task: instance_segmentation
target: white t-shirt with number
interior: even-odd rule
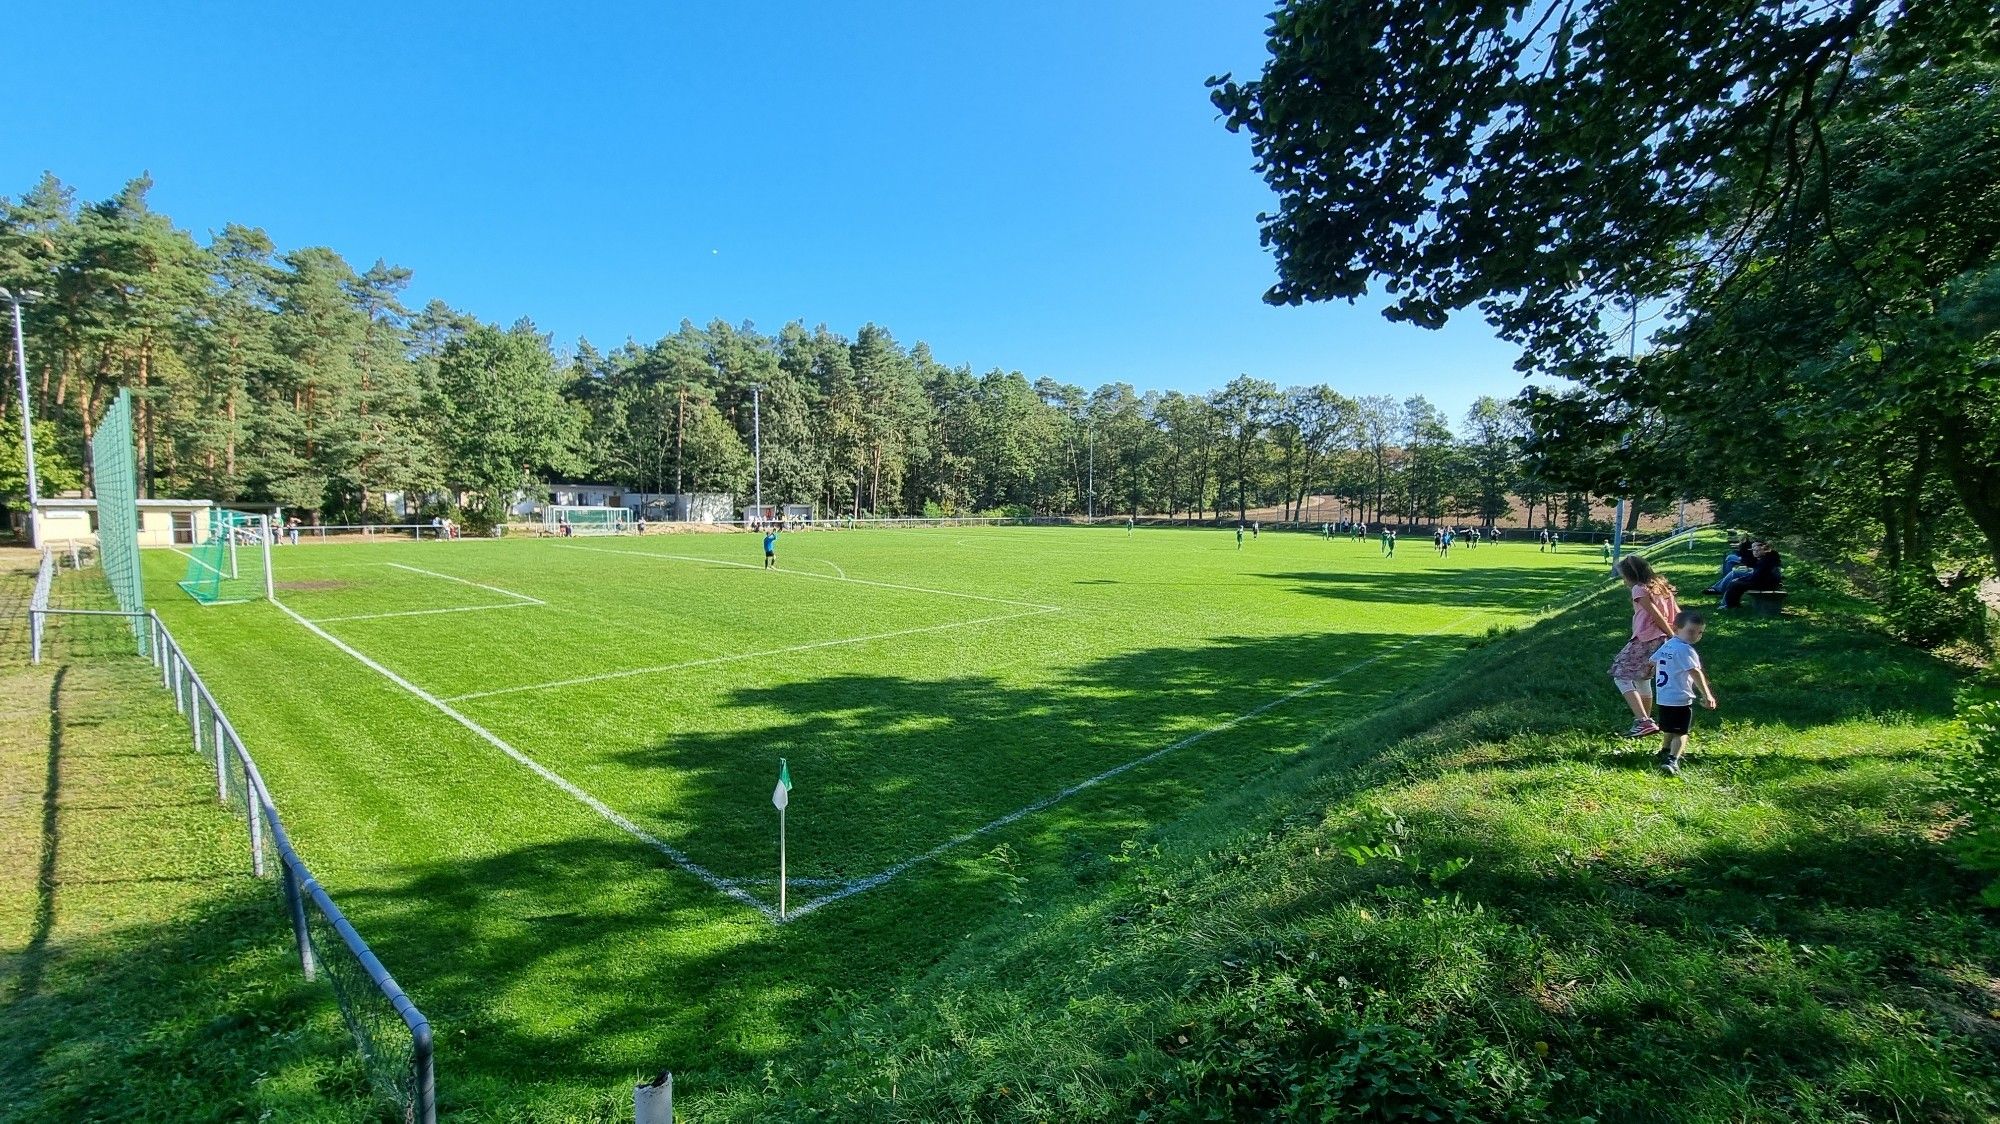
[[[1699,655],[1693,647],[1677,636],[1667,639],[1656,652],[1654,658],[1656,671],[1654,679],[1655,697],[1659,705],[1686,706],[1694,704],[1693,672],[1702,666]]]

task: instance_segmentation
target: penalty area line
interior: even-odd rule
[[[547,782],[554,785],[616,827],[649,846],[714,889],[755,909],[770,922],[779,920],[776,909],[740,888],[737,884],[696,863],[683,852],[646,831],[566,778],[531,758],[435,696],[336,637],[279,601],[275,605],[311,632],[422,701],[430,705]]]
[[[1311,682],[1223,722],[1195,732],[1161,748],[1125,762],[1001,816],[876,873],[848,883],[841,889],[791,909],[781,924],[796,920],[819,908],[880,887],[916,867],[934,861],[954,849],[1046,809],[1098,785],[1218,734],[1232,729],[1323,688],[1355,672],[1379,662],[1416,643],[1452,629],[1487,612],[1480,609],[1422,634],[1414,635],[1380,653]]]
[[[1040,610],[1054,611],[1063,607],[965,592],[922,587],[874,580],[820,574],[797,570],[778,568],[771,572],[802,579],[836,581],[902,591],[974,600]],[[666,561],[676,561],[763,571],[763,566],[721,559],[663,553],[643,550],[622,550],[588,547],[570,543],[558,544],[569,549],[616,555],[643,557]]]
[[[616,671],[555,681],[467,693],[445,698],[447,702],[465,701],[518,693],[532,692],[625,678],[658,674],[679,670],[796,653],[831,647],[849,645],[1025,618],[1060,611],[1051,607],[964,621],[956,621],[855,637],[822,640],[793,646],[695,659],[672,664]]]
[[[382,563],[387,566],[435,578],[456,582],[512,598],[524,604],[541,605],[547,604],[536,598],[498,587],[481,583],[453,575],[446,574],[395,562]]]
[[[383,612],[377,613],[346,615],[328,618],[315,618],[314,623],[332,623],[479,611],[535,607],[541,606],[540,602],[519,601],[494,604]]]

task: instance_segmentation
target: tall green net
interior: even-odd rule
[[[92,471],[97,504],[99,553],[103,573],[122,612],[142,613],[145,608],[138,550],[137,480],[133,440],[131,391],[122,389],[91,438]],[[129,623],[141,654],[146,654],[148,631],[143,621],[134,617]]]
[[[179,587],[200,603],[207,605],[235,603],[252,599],[262,595],[262,551],[268,550],[263,519],[231,510],[211,509],[203,535],[188,552],[189,560],[184,578],[178,583]],[[243,573],[243,565],[249,566],[250,574]]]

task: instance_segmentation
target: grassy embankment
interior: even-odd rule
[[[2000,937],[1941,844],[1952,817],[1933,789],[1959,672],[1883,636],[1861,606],[1803,581],[1785,619],[1720,618],[1702,647],[1724,706],[1700,719],[1688,770],[1671,780],[1649,769],[1652,745],[1620,741],[1621,707],[1602,674],[1624,626],[1615,596],[1479,648],[1450,680],[1361,721],[1330,727],[1309,757],[1113,854],[1054,853],[992,891],[1022,896],[1020,914],[973,936],[954,955],[886,1000],[830,1004],[821,1035],[728,1092],[687,1097],[702,1119],[1299,1119],[1368,1118],[1658,1121],[1991,1119],[2000,1087]],[[1672,570],[1683,589],[1705,585],[1705,562]]]

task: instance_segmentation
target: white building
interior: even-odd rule
[[[140,499],[135,502],[138,510],[138,545],[145,547],[194,545],[205,540],[213,501],[186,499]],[[34,546],[50,546],[93,539],[97,529],[97,500],[93,498],[48,498],[38,502],[29,520],[28,537]],[[18,535],[21,516],[15,515]]]

